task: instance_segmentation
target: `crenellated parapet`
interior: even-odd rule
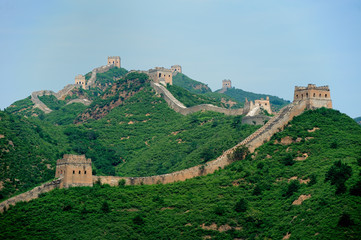
[[[320,86],[318,87],[314,84],[309,84],[307,85],[309,86],[305,87],[296,86],[294,92],[294,102],[305,101],[308,109],[319,108],[321,107],[332,108],[332,103],[329,86]]]

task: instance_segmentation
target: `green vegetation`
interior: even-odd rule
[[[54,175],[55,161],[65,153],[83,154],[92,159],[94,172],[99,175],[146,176],[167,173],[201,164],[216,158],[224,151],[231,147],[255,131],[257,127],[245,125],[241,125],[241,117],[227,116],[218,113],[206,112],[184,116],[169,108],[164,100],[156,96],[154,91],[150,86],[146,74],[132,73],[116,81],[97,97],[94,97],[93,103],[88,107],[78,103],[66,105],[52,96],[46,96],[43,100],[55,110],[48,114],[44,114],[40,109],[34,109],[39,117],[16,117],[5,112],[4,117],[0,124],[0,134],[7,136],[0,141],[0,149],[6,149],[1,154],[0,164],[4,167],[0,180],[8,182],[3,189],[3,197],[7,198],[17,191],[23,191],[29,189],[42,182],[50,180]],[[91,94],[93,90],[74,89],[75,93],[78,97]],[[15,144],[14,149],[8,146],[9,140]],[[37,168],[43,168],[45,163],[48,169],[43,171]],[[17,182],[14,186],[15,179],[25,179]],[[10,170],[6,170],[5,166],[9,166]],[[12,130],[16,133],[9,134]],[[5,180],[10,177],[9,181]]]
[[[202,104],[212,104],[216,106],[223,107],[225,107],[225,104],[223,104],[219,101],[212,97],[206,96],[202,94],[199,94],[193,93],[181,87],[174,85],[168,85],[167,88],[173,95],[176,99],[183,103],[185,106],[190,107]]]
[[[97,84],[103,87],[110,84],[114,83],[117,79],[118,80],[128,72],[127,70],[123,68],[119,68],[115,67],[116,68],[112,68],[106,72],[102,73],[97,73],[96,78],[96,80]]]
[[[45,95],[43,96],[39,96],[39,100],[43,102],[46,106],[53,110],[58,110],[63,106],[67,103],[66,102],[62,100],[58,100],[55,96],[51,95]]]
[[[73,104],[66,105],[59,108],[58,111],[52,111],[51,113],[47,114],[42,114],[41,119],[50,123],[58,125],[64,125],[73,124],[78,115],[84,111],[84,110],[88,107],[81,103],[71,103]]]
[[[290,102],[278,97],[264,94],[258,94],[250,92],[245,91],[240,89],[231,88],[224,92],[224,94],[240,102],[244,103],[246,98],[250,101],[254,101],[254,100],[262,98],[266,99],[267,96],[269,96],[272,109],[272,111],[277,111],[281,109],[284,106],[290,103]]]
[[[55,127],[35,119],[31,120],[26,118],[0,111],[0,175],[0,180],[2,187],[0,191],[0,199],[6,198],[15,192],[27,190],[54,177],[55,160],[60,158],[61,154],[65,149],[65,137]]]
[[[34,104],[31,100],[31,98],[30,96],[26,98],[15,102],[13,104],[6,108],[6,112],[11,113],[19,113],[23,115],[24,116],[30,116],[31,114],[32,106],[33,108]]]
[[[315,111],[309,111],[294,119],[283,132],[276,134],[271,141],[258,148],[256,153],[242,161],[235,162],[224,169],[209,175],[171,184],[108,187],[107,185],[56,190],[43,195],[39,198],[28,203],[19,203],[0,216],[0,239],[20,239],[25,238],[46,239],[202,239],[210,237],[214,239],[282,239],[287,233],[291,233],[291,239],[358,239],[361,234],[361,197],[349,193],[361,180],[361,167],[358,162],[361,157],[360,147],[361,143],[361,127],[350,118],[334,110],[320,109]],[[327,180],[330,170],[335,168],[335,173],[342,173],[341,167],[348,173],[349,166],[352,170],[344,184],[347,191],[336,195],[337,187]],[[288,153],[298,156],[306,152],[309,157],[305,160],[296,162],[291,165],[285,165],[282,161]],[[294,139],[303,138],[289,145],[276,144],[274,140],[279,140],[286,136],[290,136]],[[299,205],[291,204],[302,195],[311,196]],[[330,148],[334,138],[338,140],[338,148]],[[298,181],[309,179],[315,179],[312,184]],[[316,126],[319,130],[308,132]]]
[[[354,119],[357,123],[361,124],[361,117],[358,117]]]
[[[197,81],[190,78],[184,74],[180,73],[176,74],[178,75],[173,76],[173,85],[175,85],[183,88],[193,93],[200,94],[206,93],[208,92],[212,92],[210,88],[205,84]]]

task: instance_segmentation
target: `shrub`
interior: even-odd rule
[[[256,196],[261,195],[262,191],[261,187],[258,185],[257,184],[252,193],[252,195]]]
[[[345,227],[347,227],[353,224],[352,220],[351,219],[349,214],[345,213],[343,213],[340,218],[338,222],[338,226]]]
[[[309,186],[311,186],[317,183],[317,178],[316,174],[311,174],[309,178],[310,178]]]
[[[359,180],[356,184],[352,186],[350,190],[350,194],[356,196],[361,196],[361,180]]]
[[[336,194],[344,193],[346,191],[345,182],[351,177],[352,173],[352,168],[339,160],[333,164],[329,170],[326,174],[325,178],[325,182],[330,180],[331,185],[336,185]]]
[[[292,180],[294,181],[291,181],[284,193],[283,195],[284,197],[288,197],[292,196],[294,192],[298,191],[300,187],[300,185],[299,181],[295,180]]]
[[[295,162],[293,158],[293,155],[292,154],[288,154],[281,160],[284,165],[287,166],[292,166]]]
[[[247,211],[247,207],[248,207],[247,201],[243,198],[241,198],[235,205],[235,211],[238,212],[243,212]]]
[[[144,224],[144,220],[142,216],[140,215],[138,215],[134,217],[132,221],[133,221],[134,224],[139,226]]]
[[[105,213],[106,213],[110,212],[110,208],[108,202],[106,201],[104,201],[102,205],[101,210]]]
[[[126,180],[124,179],[120,179],[118,182],[118,186],[122,186],[120,187],[125,186],[126,182]]]
[[[248,148],[246,146],[242,145],[238,147],[237,147],[231,156],[231,160],[234,161],[238,160],[245,159],[249,153],[250,153]]]
[[[219,205],[215,207],[214,212],[216,214],[220,216],[224,215],[225,211],[224,207]]]

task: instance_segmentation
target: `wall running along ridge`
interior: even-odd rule
[[[216,112],[223,113],[226,115],[241,115],[243,114],[243,110],[242,108],[236,109],[228,109],[215,106],[211,104],[203,104],[191,107],[187,107],[179,101],[162,85],[158,83],[151,81],[151,85],[155,90],[155,91],[163,97],[168,104],[170,108],[183,115],[186,115],[200,111],[212,111]]]
[[[184,181],[188,179],[213,173],[217,170],[223,168],[233,162],[231,158],[232,155],[237,148],[243,145],[247,147],[251,153],[254,152],[257,147],[270,140],[273,135],[284,128],[294,117],[303,113],[307,106],[306,101],[301,101],[299,102],[295,102],[288,105],[283,108],[262,127],[238,144],[225,152],[216,159],[207,163],[186,169],[167,174],[145,177],[128,177],[106,176],[92,176],[92,180],[95,185],[98,181],[102,184],[108,184],[112,186],[117,186],[120,180],[124,179],[126,185],[155,184],[163,183],[164,184],[179,181]],[[38,197],[42,193],[48,192],[56,188],[61,188],[63,179],[61,178],[54,181],[47,183],[0,203],[0,212],[3,212],[5,208],[7,209],[9,205],[14,205],[18,202],[23,201],[29,201]]]
[[[54,180],[55,181],[45,183],[31,190],[18,195],[4,201],[0,203],[0,213],[3,213],[10,205],[14,205],[18,202],[27,202],[33,199],[37,199],[40,194],[48,192],[56,188],[59,188],[62,180],[60,177],[60,179]]]
[[[186,169],[167,174],[145,177],[128,177],[106,176],[93,176],[93,183],[100,181],[101,184],[108,184],[112,186],[117,186],[120,179],[124,179],[127,185],[152,184],[156,184],[161,183],[165,184],[188,179],[213,173],[215,171],[228,165],[233,162],[230,157],[239,146],[245,145],[252,153],[258,147],[262,145],[265,142],[269,141],[274,134],[283,129],[285,125],[295,117],[301,114],[306,109],[306,102],[291,103],[280,110],[280,111],[263,126],[254,133],[235,146],[225,152],[216,159],[207,163]]]
[[[70,91],[77,87],[75,84],[67,84],[63,89],[56,93],[50,90],[46,90],[36,91],[31,94],[31,101],[35,104],[32,108],[38,108],[44,112],[46,114],[52,112],[52,110],[45,105],[39,98],[39,96],[49,95],[53,95],[54,96],[59,100],[64,100],[67,95],[68,95]],[[86,85],[86,88],[90,88],[90,87],[94,86],[96,79],[96,74],[99,73],[103,73],[116,66],[112,64],[110,65],[102,66],[94,69],[92,70],[92,74]],[[86,99],[75,99],[66,104],[70,104],[74,102],[81,103],[87,106],[90,105],[91,101]]]

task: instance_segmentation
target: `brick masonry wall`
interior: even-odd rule
[[[56,188],[59,188],[62,179],[58,179],[51,182],[48,182],[41,185],[31,190],[18,195],[11,198],[0,203],[0,213],[4,212],[4,210],[9,208],[10,205],[14,205],[18,202],[27,202],[33,199],[38,198],[39,194],[48,192]]]

